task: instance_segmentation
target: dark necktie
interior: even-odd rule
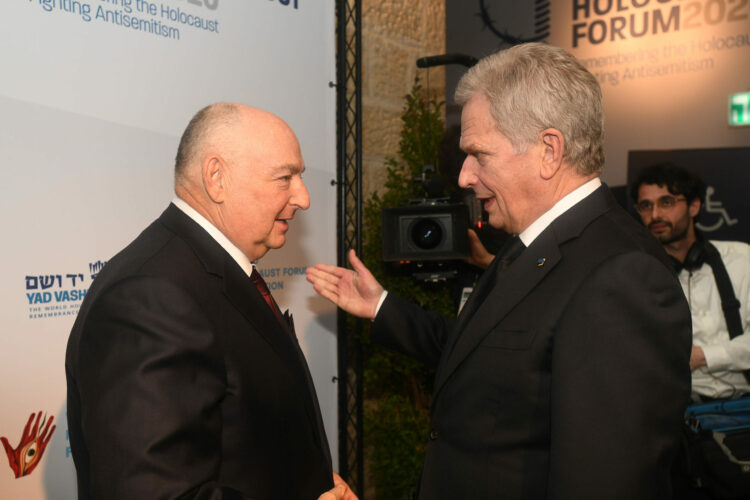
[[[514,235],[505,242],[498,253],[498,271],[505,271],[526,247],[521,240],[519,236]]]
[[[482,303],[490,292],[494,287],[497,281],[498,274],[504,272],[526,247],[517,235],[507,238],[503,244],[488,268],[484,272],[471,295],[460,314],[464,315],[466,311],[472,311],[472,314]]]
[[[261,276],[253,266],[253,270],[250,276],[251,279],[261,294],[268,305],[276,316],[280,323],[284,324],[283,323],[279,309],[274,300],[265,282]]]
[[[485,272],[488,275],[485,282],[480,291],[479,296],[481,299],[478,303],[480,304],[489,292],[495,285],[498,275],[504,272],[520,254],[526,247],[517,235],[510,237],[504,242],[494,260]]]

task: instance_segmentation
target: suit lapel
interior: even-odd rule
[[[296,335],[287,324],[280,323],[253,282],[225,250],[199,225],[171,203],[159,219],[161,223],[180,236],[189,244],[208,273],[215,275],[223,280],[223,290],[226,298],[242,315],[256,333],[264,338],[278,355],[284,368],[290,371],[300,390],[301,398],[310,419],[318,425],[313,426],[321,449],[330,462],[330,454],[321,417],[313,382],[305,359],[296,339]]]
[[[488,291],[485,299],[479,304],[473,304],[474,310],[469,310],[459,318],[456,330],[456,337],[453,347],[448,356],[444,356],[436,376],[435,393],[437,393],[444,383],[462,362],[503,318],[532,290],[538,285],[560,260],[560,253],[557,243],[548,235],[544,239],[541,234],[505,271],[496,271],[494,286]],[[539,259],[544,259],[543,265],[538,265]]]
[[[492,261],[490,265],[480,277],[474,289],[467,300],[457,319],[456,331],[461,331],[469,320],[474,316],[478,308],[489,293],[494,283],[498,272],[499,258],[496,256]]]
[[[256,332],[265,338],[281,358],[283,366],[293,374],[294,379],[298,381],[299,387],[305,387],[308,391],[302,391],[301,397],[310,420],[315,422],[314,429],[319,447],[330,461],[330,455],[313,381],[306,360],[297,340],[296,334],[290,328],[288,324],[282,324],[271,310],[263,297],[256,287],[235,262],[227,263],[228,268],[234,267],[237,272],[233,272],[228,269],[224,276],[225,288],[225,294],[230,301],[244,316],[247,321],[253,325]]]
[[[495,273],[494,280],[484,276],[480,280],[475,291],[469,299],[457,321],[453,334],[451,347],[444,353],[437,371],[434,392],[436,397],[445,383],[460,365],[477,347],[486,336],[557,266],[562,259],[561,246],[567,241],[578,236],[589,223],[611,209],[616,202],[606,186],[603,185],[590,195],[561,215],[535,239],[505,271],[498,271],[495,260],[485,274],[491,272]],[[488,286],[493,288],[488,291],[482,289]],[[486,298],[480,299],[486,292]]]
[[[294,345],[289,331],[277,319],[251,280],[234,260],[203,228],[171,203],[159,220],[172,231],[181,236],[193,250],[207,272],[222,279],[225,296],[254,328],[277,352],[286,366],[294,366],[298,364]]]
[[[282,359],[285,365],[289,367],[298,365],[299,361],[294,346],[292,335],[285,326],[280,323],[261,294],[250,279],[238,265],[228,256],[223,276],[224,280],[224,292],[227,298],[254,328],[254,330],[268,342]]]

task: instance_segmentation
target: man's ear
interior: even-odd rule
[[[204,160],[201,166],[201,173],[203,186],[210,199],[215,203],[223,203],[225,196],[225,188],[227,172],[227,165],[221,157],[217,156],[207,156]]]
[[[541,176],[546,180],[551,179],[559,170],[562,165],[565,146],[565,140],[563,135],[559,130],[552,128],[548,128],[541,132],[540,137],[542,149]]]
[[[702,204],[702,200],[698,197],[690,202],[689,203],[688,208],[690,217],[694,218],[699,214]]]

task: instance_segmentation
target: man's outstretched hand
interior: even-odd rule
[[[358,498],[345,481],[335,471],[333,474],[334,488],[322,494],[317,500],[358,500]]]
[[[373,319],[376,311],[377,305],[384,290],[374,277],[355,254],[354,250],[349,250],[348,258],[354,270],[323,264],[319,264],[307,269],[306,279],[313,285],[316,292],[347,312],[359,317]]]

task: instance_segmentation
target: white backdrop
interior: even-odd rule
[[[36,470],[17,480],[3,452],[0,456],[0,497],[17,499],[75,499],[74,469],[68,446],[65,407],[64,352],[68,334],[84,294],[101,265],[158,216],[171,199],[173,160],[180,134],[194,112],[206,104],[221,101],[240,101],[272,111],[288,121],[299,137],[307,167],[304,179],[311,193],[312,208],[295,216],[285,248],[269,253],[259,265],[282,308],[292,308],[301,344],[309,359],[336,464],[336,388],[332,381],[336,371],[335,309],[316,297],[304,279],[304,267],[320,261],[335,262],[335,192],[329,181],[335,177],[335,92],[328,84],[335,78],[334,0],[12,0],[0,5],[0,160],[4,173],[0,188],[0,228],[3,238],[0,268],[0,432],[15,449],[31,413],[53,417],[56,428]]]

